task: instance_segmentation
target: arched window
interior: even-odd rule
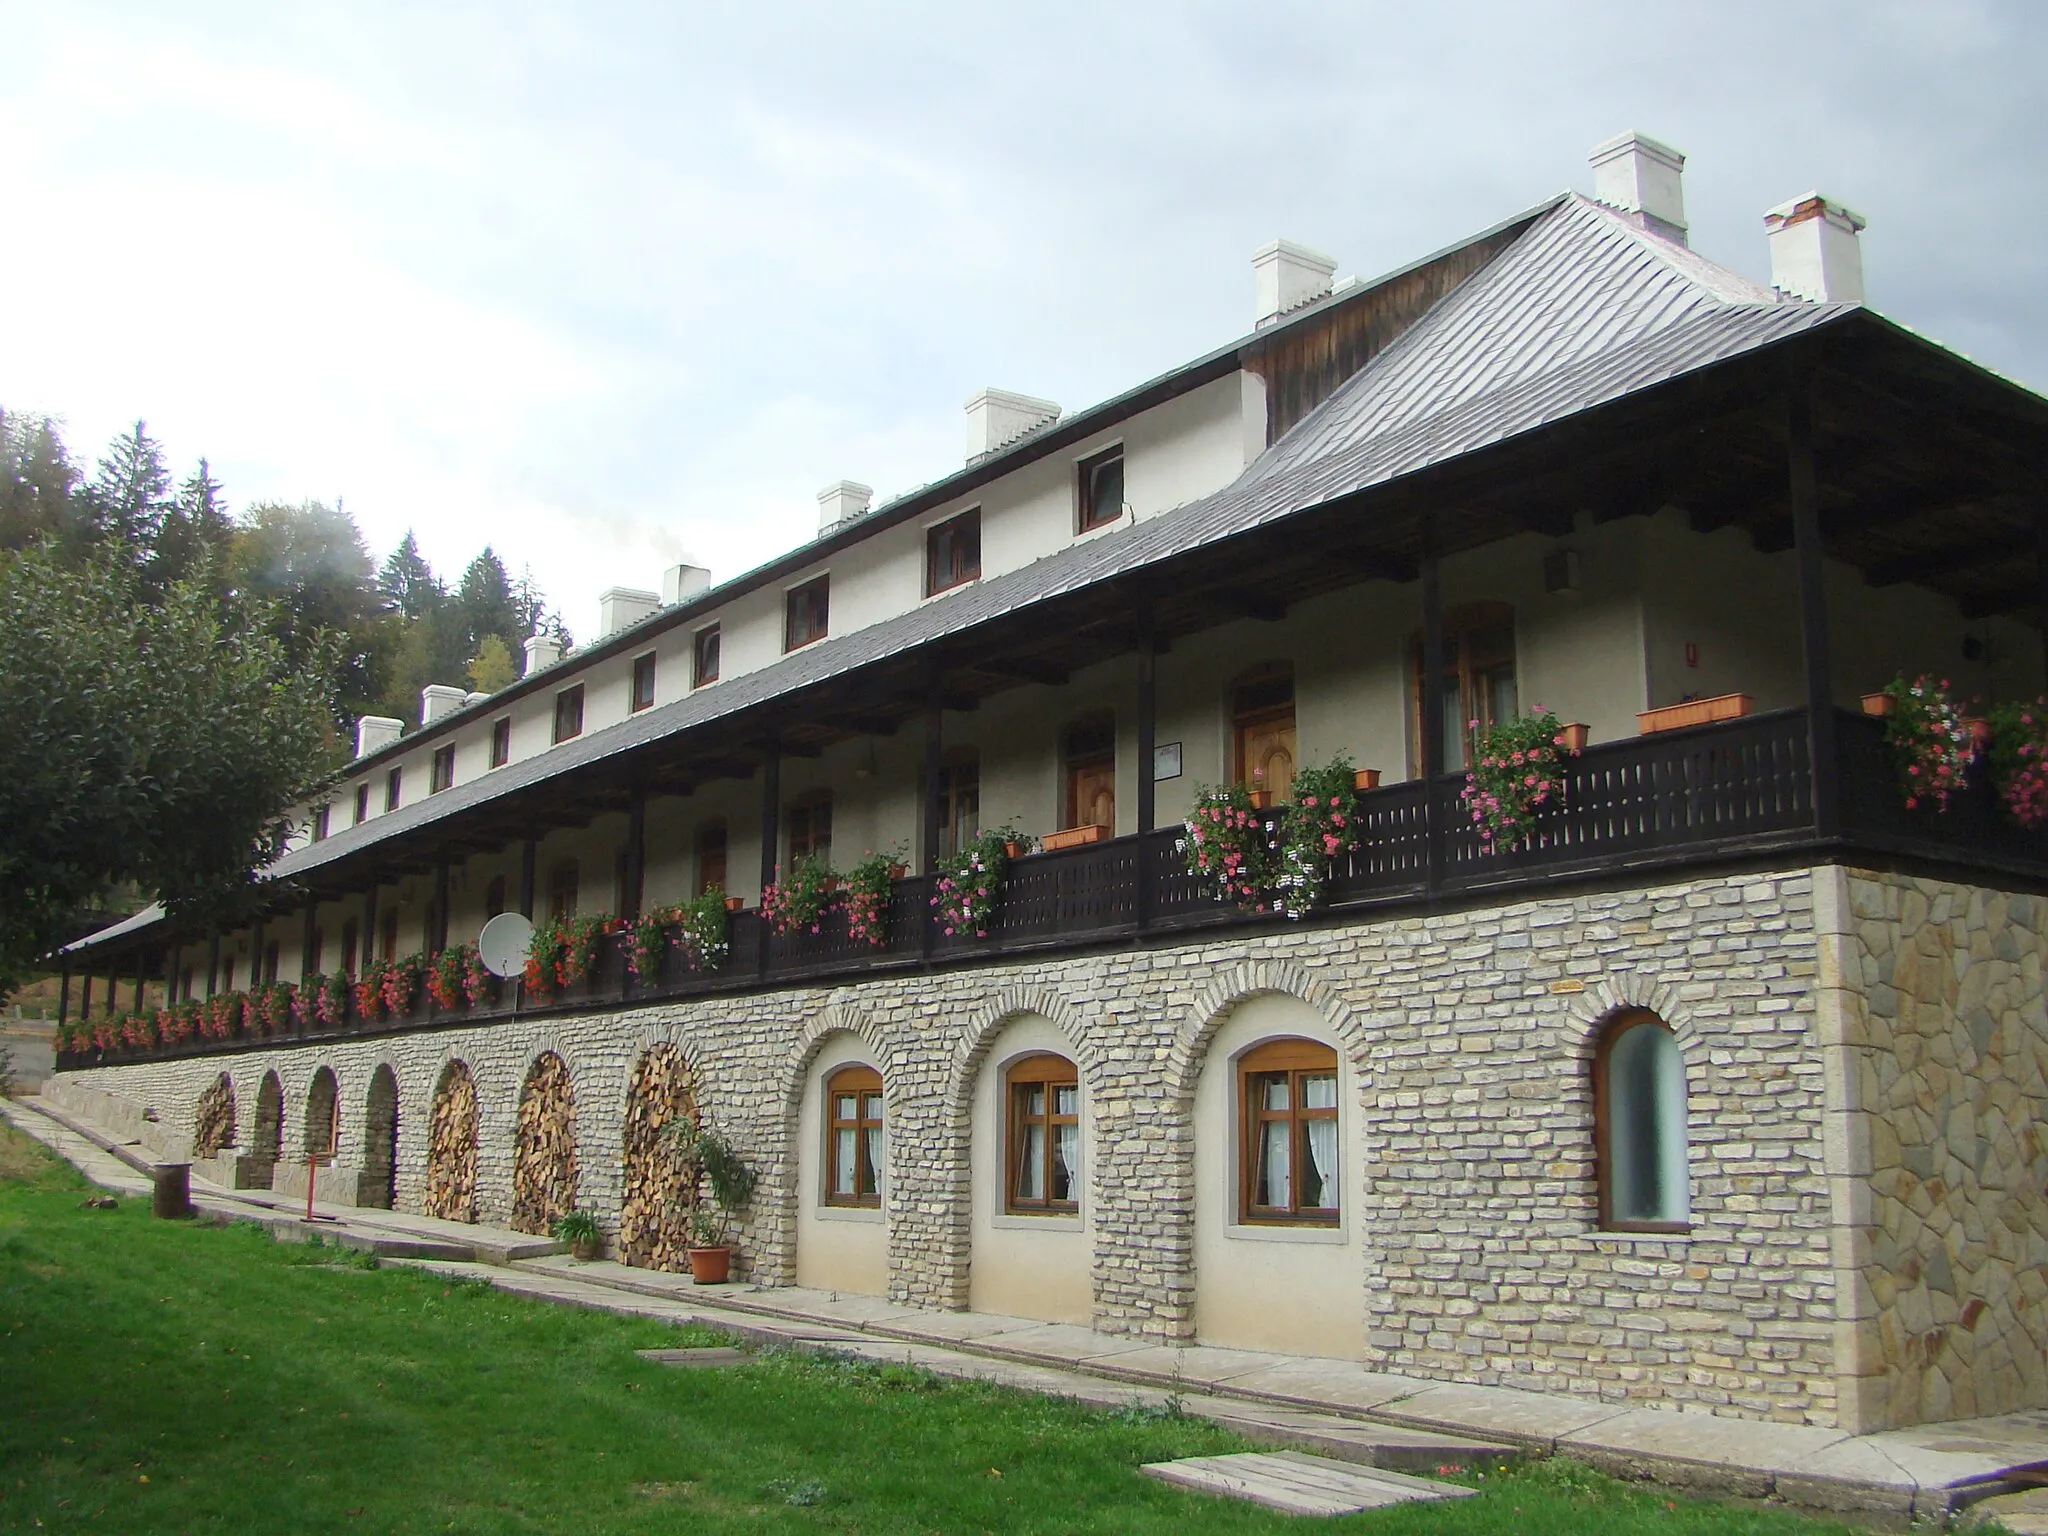
[[[1232,773],[1235,781],[1255,790],[1270,791],[1275,804],[1290,800],[1297,758],[1294,675],[1290,662],[1269,662],[1239,675],[1232,687]]]
[[[1246,1052],[1238,1061],[1241,1175],[1240,1220],[1247,1223],[1335,1225],[1340,1215],[1338,1064],[1334,1049],[1302,1038],[1269,1041]]]
[[[1450,610],[1444,621],[1444,659],[1440,685],[1443,696],[1443,767],[1446,772],[1463,771],[1474,720],[1482,729],[1519,714],[1514,611],[1509,604],[1487,601]],[[1422,759],[1423,642],[1419,631],[1411,639],[1409,736],[1412,756],[1419,770]]]
[[[1006,1210],[1018,1214],[1071,1214],[1078,1211],[1081,1175],[1080,1093],[1077,1068],[1069,1059],[1043,1052],[1015,1061],[1005,1072],[1008,1105]]]
[[[1116,760],[1116,730],[1114,716],[1106,712],[1089,716],[1071,725],[1062,735],[1064,787],[1062,812],[1064,829],[1100,825],[1115,830]]]
[[[337,1080],[333,1069],[323,1066],[315,1074],[308,1094],[305,1124],[304,1150],[309,1154],[332,1156],[338,1149],[340,1127]]]
[[[1687,1093],[1682,1053],[1671,1029],[1656,1015],[1636,1009],[1614,1019],[1601,1038],[1594,1062],[1595,1127],[1601,1227],[1614,1231],[1688,1231],[1690,1214],[1687,1138]]]
[[[880,1184],[885,1163],[883,1085],[879,1072],[866,1065],[848,1065],[830,1074],[825,1083],[827,1140],[825,1204],[872,1208],[880,1206]]]

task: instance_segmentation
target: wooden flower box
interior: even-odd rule
[[[1274,792],[1269,789],[1251,789],[1248,793],[1254,808],[1263,810],[1271,808],[1274,802]]]
[[[1584,723],[1567,723],[1562,725],[1555,739],[1558,745],[1567,752],[1577,753],[1583,751],[1589,742],[1590,726]]]
[[[727,896],[724,900],[725,909],[730,913],[737,913],[745,910],[745,898],[738,896]]]
[[[1378,788],[1381,780],[1381,770],[1374,768],[1356,769],[1353,776],[1354,790],[1360,792],[1371,790]]]
[[[1012,860],[1024,857],[1030,852],[1028,845],[1018,841],[1005,841],[1005,855]]]
[[[1066,829],[1047,834],[1040,839],[1041,850],[1048,852],[1104,841],[1110,837],[1111,829],[1103,825],[1095,824]]]
[[[1753,710],[1753,698],[1744,692],[1690,701],[1641,712],[1637,716],[1640,734],[1649,734],[1747,716]]]
[[[1896,701],[1889,692],[1880,691],[1863,695],[1861,699],[1862,710],[1866,715],[1874,717],[1887,717],[1893,714]]]

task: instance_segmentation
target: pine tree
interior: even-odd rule
[[[98,465],[93,481],[83,494],[89,522],[94,535],[124,544],[131,552],[130,558],[139,561],[153,550],[164,521],[174,507],[172,477],[165,464],[161,447],[147,434],[145,422],[138,420],[131,431],[114,439]]]
[[[232,539],[233,524],[225,508],[221,484],[212,478],[208,461],[202,456],[194,473],[179,487],[178,494],[163,520],[145,576],[145,585],[159,594],[173,583],[195,575],[204,566],[217,570],[216,585],[228,580],[223,561]]]
[[[488,545],[465,570],[454,600],[467,657],[477,656],[486,637],[497,636],[508,647],[525,636],[519,633],[520,613],[511,582],[502,561]]]
[[[0,549],[22,550],[46,538],[62,541],[75,537],[78,512],[74,497],[82,475],[72,462],[54,422],[48,417],[0,409]]]
[[[436,613],[447,603],[447,590],[419,550],[415,535],[409,529],[400,544],[386,561],[377,578],[378,591],[408,619],[418,621]]]

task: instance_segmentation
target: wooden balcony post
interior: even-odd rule
[[[1138,655],[1136,740],[1137,768],[1136,923],[1142,929],[1150,925],[1154,906],[1154,868],[1148,836],[1156,820],[1156,783],[1154,767],[1156,740],[1156,669],[1157,637],[1154,617],[1148,606],[1141,619]]]
[[[138,1013],[142,1012],[145,976],[146,951],[138,945],[135,960],[135,971],[133,981],[133,1000],[131,1012]]]
[[[211,932],[209,942],[206,996],[209,1000],[215,996],[218,987],[221,940],[220,933],[217,928]]]
[[[779,749],[771,746],[763,764],[760,839],[760,883],[764,890],[776,881],[779,865],[779,780],[780,760]]]
[[[307,905],[302,923],[301,944],[301,986],[317,974],[316,963],[318,901],[312,899]]]
[[[248,989],[252,991],[265,982],[265,947],[266,923],[259,921],[252,927],[252,948]]]
[[[521,915],[531,920],[535,911],[538,837],[530,827],[523,841],[518,899],[518,909]]]
[[[90,1023],[93,985],[93,970],[89,959],[83,971],[80,1016],[82,1021]]]
[[[374,881],[365,895],[363,910],[363,928],[359,956],[359,974],[378,958],[377,950],[378,886]]]
[[[1438,781],[1445,769],[1443,747],[1445,727],[1442,675],[1446,655],[1435,518],[1426,512],[1420,520],[1420,572],[1423,632],[1421,720],[1421,760],[1425,846],[1425,887],[1432,896],[1441,886],[1444,870],[1444,808],[1439,802]]]
[[[58,1021],[60,1028],[68,1022],[71,974],[69,957],[66,953],[60,957],[60,983],[59,1016]]]
[[[921,772],[920,869],[927,874],[935,872],[938,864],[943,786],[943,709],[936,699],[927,710],[923,759]]]
[[[432,931],[428,935],[427,949],[431,955],[446,947],[449,928],[449,916],[448,912],[450,871],[447,851],[442,849],[436,862]]]
[[[630,918],[639,917],[643,901],[646,807],[647,796],[644,787],[636,783],[631,792],[625,860],[621,915]]]
[[[1798,577],[1806,708],[1808,712],[1813,814],[1816,832],[1824,840],[1839,834],[1838,763],[1822,536],[1818,516],[1810,391],[1804,378],[1795,378],[1787,399],[1788,478]]]

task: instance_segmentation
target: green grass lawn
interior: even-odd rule
[[[82,1208],[88,1185],[0,1123],[0,1531],[233,1532],[1147,1532],[1300,1530],[1302,1521],[1163,1488],[1135,1473],[1140,1462],[1247,1448],[1203,1421],[1096,1409],[898,1368],[772,1354],[732,1369],[671,1370],[636,1359],[634,1349],[720,1341],[647,1322],[554,1307],[412,1270],[369,1268],[337,1250],[276,1245],[253,1228],[151,1221],[142,1199],[110,1212]],[[1486,1480],[1479,1498],[1334,1521],[1345,1532],[1771,1533],[1804,1536],[1847,1529],[1780,1511],[1697,1502],[1612,1482],[1560,1461]]]

